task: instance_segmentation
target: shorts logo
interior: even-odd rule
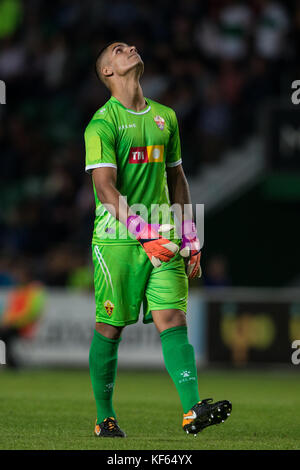
[[[158,115],[154,117],[154,120],[157,125],[158,126],[160,130],[164,130],[165,122],[165,120],[160,116]]]
[[[106,312],[107,313],[110,318],[113,312],[114,306],[114,305],[111,301],[107,300],[108,301],[105,301],[104,305]]]
[[[136,163],[134,164],[143,163],[163,162],[164,150],[164,145],[150,145],[152,146],[138,147],[131,147],[129,154],[129,163]]]

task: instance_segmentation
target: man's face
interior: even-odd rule
[[[107,67],[111,69],[114,74],[121,76],[125,75],[128,71],[134,68],[138,68],[142,74],[144,66],[143,62],[135,46],[130,46],[124,43],[115,43],[110,45],[107,52]]]

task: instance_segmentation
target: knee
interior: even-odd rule
[[[96,323],[95,330],[99,333],[107,338],[112,339],[119,339],[121,335],[122,331],[124,327],[118,327],[104,323]]]
[[[187,325],[186,320],[186,316],[184,312],[180,310],[166,310],[164,311],[158,311],[154,316],[153,314],[153,319],[157,328],[159,332],[160,333],[165,330],[171,328],[181,326],[185,326]]]

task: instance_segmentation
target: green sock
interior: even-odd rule
[[[96,402],[97,412],[97,424],[99,424],[108,417],[112,417],[117,418],[112,404],[112,399],[117,369],[117,356],[119,343],[121,339],[116,340],[107,338],[102,335],[95,330],[89,353],[89,361],[91,381]]]
[[[198,389],[197,371],[193,346],[188,341],[187,330],[187,326],[182,326],[178,327],[175,327],[165,330],[160,334],[162,345],[162,350],[166,368],[174,383],[178,392],[183,407],[184,413],[187,413],[196,403],[200,401]]]

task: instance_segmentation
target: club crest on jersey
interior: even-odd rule
[[[113,312],[114,306],[114,305],[111,301],[108,300],[104,302],[104,306],[107,314],[110,318]]]
[[[158,126],[160,130],[164,130],[165,122],[165,120],[160,116],[158,115],[154,117],[154,120],[157,125]]]

